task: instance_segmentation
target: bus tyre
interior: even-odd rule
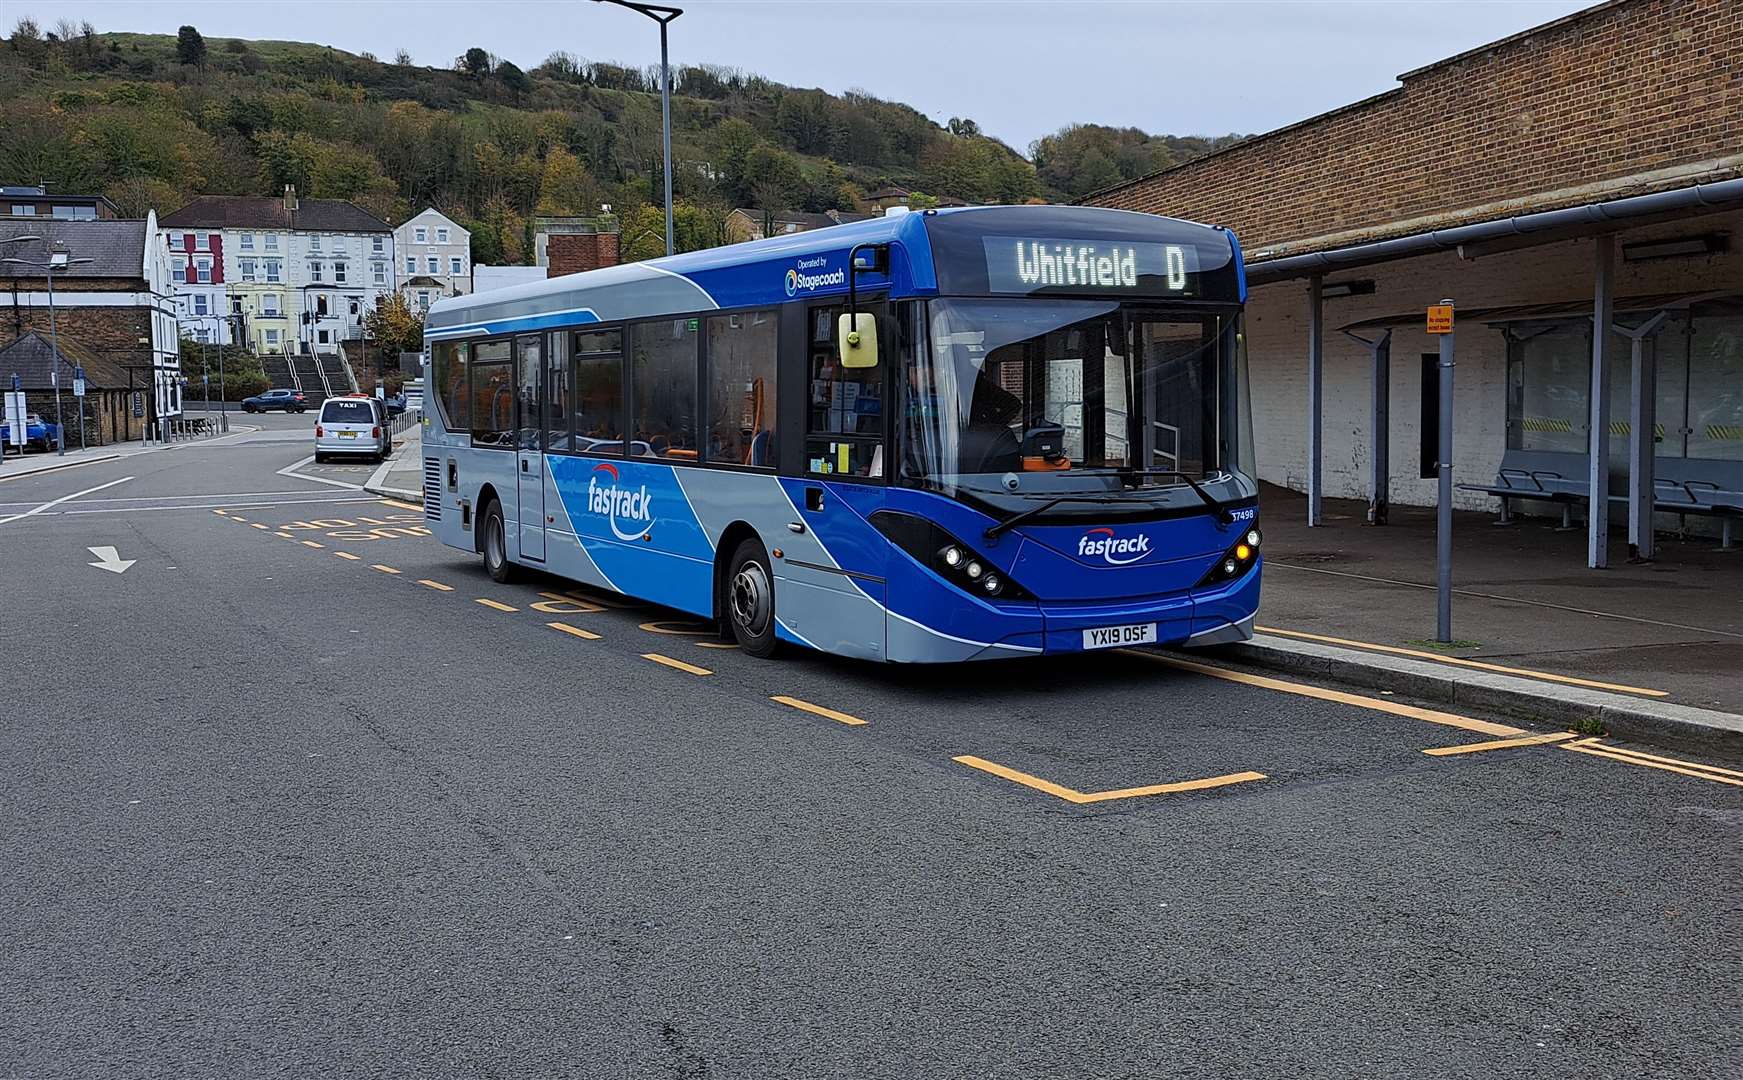
[[[505,528],[500,502],[493,499],[486,507],[483,517],[481,542],[486,570],[492,579],[499,583],[512,583],[516,578],[516,566],[507,559],[506,551]]]
[[[741,542],[732,556],[724,586],[723,608],[726,620],[734,639],[743,652],[759,658],[769,658],[775,654],[779,643],[775,633],[775,622],[773,579],[765,549],[758,539],[751,538]]]

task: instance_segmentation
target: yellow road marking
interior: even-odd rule
[[[354,554],[342,551],[335,551],[331,553],[343,559],[354,561],[360,561],[360,557]]]
[[[385,573],[396,575],[400,573],[400,570],[381,564],[372,564],[372,568]]]
[[[1743,773],[1719,767],[1658,756],[1614,746],[1602,745],[1597,738],[1563,744],[1562,748],[1635,765],[1653,768],[1743,788]]]
[[[579,600],[548,592],[541,592],[537,594],[548,599],[536,602],[529,606],[535,611],[552,614],[572,614],[595,613],[606,610],[601,606],[587,601]]]
[[[1576,734],[1572,732],[1559,732],[1555,733],[1532,735],[1486,742],[1425,749],[1422,753],[1433,756],[1447,756],[1488,751],[1492,750],[1548,744],[1575,738]]]
[[[737,643],[701,641],[693,643],[698,647],[713,649],[738,649]]]
[[[986,772],[1078,805],[1082,805],[1128,798],[1201,790],[1265,779],[1266,774],[1250,771],[1194,780],[1088,793],[1080,792],[972,755],[963,755],[952,758],[958,763]]]
[[[233,513],[228,515],[229,519],[239,522],[245,522],[249,520],[239,515]]]
[[[213,509],[212,512],[216,515],[223,516],[227,516],[229,512],[224,509]]]
[[[359,521],[379,526],[388,524],[387,522],[370,517],[364,516],[360,516]]]
[[[285,539],[295,539],[290,533],[282,531],[275,531],[275,535]]]
[[[1436,661],[1448,664],[1573,685],[1657,697],[1669,696],[1669,691],[1599,681],[1439,654],[1426,651],[1271,627],[1254,627],[1260,632]]]
[[[713,629],[702,624],[692,623],[681,620],[667,620],[646,622],[639,625],[640,629],[652,633],[679,636],[703,636],[713,633]],[[687,626],[700,627],[695,629],[673,629],[672,626]]]
[[[601,635],[584,629],[560,622],[548,622],[547,626],[570,635],[587,640],[601,640]]]
[[[319,549],[324,547],[324,545],[318,542],[310,540],[304,540],[299,542],[304,546]]]
[[[707,676],[713,674],[711,670],[694,665],[656,653],[641,654],[643,658],[665,666],[699,676]]]
[[[439,591],[448,592],[454,591],[453,587],[428,579],[418,579],[418,583]]]
[[[1528,734],[1523,729],[1448,713],[1365,696],[1215,667],[1164,655],[1133,650],[1120,650],[1129,655],[1145,658],[1168,666],[1238,683],[1334,702],[1495,736],[1506,737]]]
[[[497,601],[485,598],[475,598],[475,603],[501,611],[508,612],[514,612],[518,610],[517,608]]]
[[[383,499],[381,504],[403,509],[419,511],[423,510],[422,506],[389,499]]]
[[[250,523],[251,527],[262,530],[265,530],[269,528],[267,525],[260,523]]]
[[[773,701],[848,725],[864,725],[868,723],[866,720],[844,713],[788,696],[778,695],[770,697]]]

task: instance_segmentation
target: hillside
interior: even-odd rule
[[[488,263],[524,261],[529,217],[535,214],[591,214],[607,203],[623,218],[625,257],[642,257],[659,249],[660,115],[657,72],[555,53],[530,71],[472,48],[447,70],[298,42],[203,39],[188,27],[178,36],[102,32],[64,22],[48,31],[22,21],[0,51],[0,183],[46,182],[61,191],[101,191],[129,214],[172,209],[196,194],[272,194],[293,183],[307,196],[350,199],[393,222],[432,204],[472,230],[476,259]],[[734,206],[813,211],[857,208],[872,189],[895,183],[928,198],[997,203],[1064,199],[1195,156],[1232,140],[1151,136],[1139,131],[1074,125],[1033,145],[1034,164],[963,119],[942,128],[911,107],[864,95],[787,87],[734,69],[685,65],[674,69],[673,125],[674,199],[680,246],[690,249],[723,242],[725,213]]]

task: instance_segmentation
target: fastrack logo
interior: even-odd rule
[[[640,541],[645,533],[645,528],[652,520],[650,500],[645,484],[638,491],[619,486],[617,468],[608,462],[595,465],[594,474],[589,477],[587,505],[590,512],[607,516],[613,533],[620,539],[626,541]],[[620,517],[639,524],[644,527],[627,532],[619,525]],[[601,486],[598,475],[602,472],[609,474],[610,482]]]
[[[1078,546],[1078,555],[1087,557],[1100,556],[1111,565],[1127,565],[1141,560],[1151,552],[1147,535],[1125,538],[1116,538],[1111,528],[1101,527],[1088,530],[1080,539]]]

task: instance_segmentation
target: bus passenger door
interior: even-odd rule
[[[543,433],[541,391],[543,364],[542,336],[530,335],[516,339],[515,358],[517,396],[517,481],[519,516],[519,550],[522,558],[542,561],[546,558],[544,461],[542,451]]]

